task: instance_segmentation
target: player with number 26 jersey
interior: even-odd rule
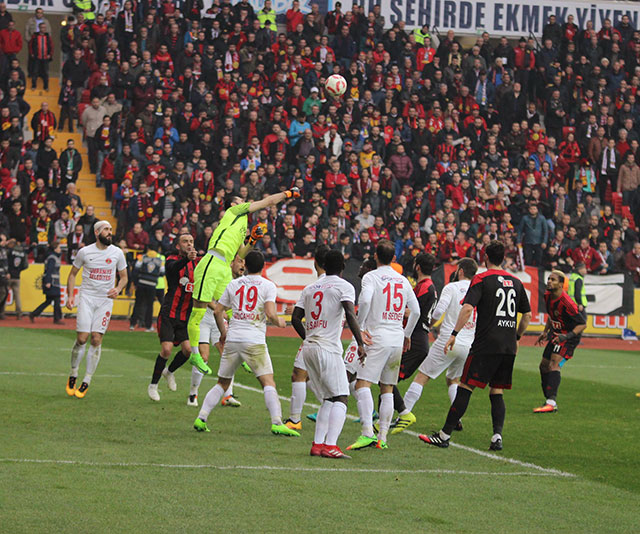
[[[501,269],[490,269],[473,277],[463,304],[469,304],[475,307],[477,316],[475,337],[470,352],[475,356],[487,354],[506,354],[515,355],[517,351],[516,326],[518,313],[526,313],[530,311],[530,304],[522,282],[516,277]]]

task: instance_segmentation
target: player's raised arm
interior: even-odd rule
[[[276,205],[285,200],[291,198],[296,198],[300,197],[300,191],[296,186],[291,189],[283,192],[270,195],[265,198],[261,200],[250,203],[249,208],[249,213],[253,213],[272,206]]]
[[[305,314],[304,309],[296,306],[293,311],[291,321],[292,325],[301,339],[305,340],[306,336],[306,332],[302,320]]]

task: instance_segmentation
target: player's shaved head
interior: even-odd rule
[[[325,261],[325,271],[327,275],[339,275],[344,269],[344,256],[340,251],[336,250],[331,250],[326,254]]]
[[[378,242],[376,249],[376,258],[379,264],[384,265],[388,265],[392,262],[395,255],[395,247],[391,241],[384,239]]]
[[[245,258],[245,264],[248,274],[257,274],[261,273],[264,266],[264,256],[260,252],[256,251],[250,251]]]
[[[497,240],[492,240],[487,246],[485,251],[489,262],[490,263],[495,266],[500,266],[504,260],[505,248],[503,243]]]

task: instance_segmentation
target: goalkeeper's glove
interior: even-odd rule
[[[263,238],[266,232],[267,228],[265,223],[258,223],[252,228],[250,236],[249,244],[253,246],[257,243],[257,241]]]
[[[301,197],[299,188],[293,186],[290,190],[286,191],[285,192],[285,197],[288,199],[293,198],[297,198]]]

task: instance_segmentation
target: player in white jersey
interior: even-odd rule
[[[273,375],[273,369],[266,342],[266,326],[267,320],[283,329],[286,325],[284,319],[278,317],[275,303],[277,290],[274,283],[259,275],[264,267],[264,257],[258,251],[252,251],[247,254],[245,261],[247,275],[231,281],[227,286],[215,309],[216,322],[221,334],[221,342],[225,345],[219,367],[217,384],[208,392],[198,416],[194,422],[194,428],[199,431],[209,432],[206,422],[210,412],[221,402],[225,391],[229,386],[236,370],[245,360],[263,387],[265,402],[271,417],[271,432],[275,434],[294,436],[301,435],[283,424],[281,407]],[[226,311],[230,309],[232,313],[228,329],[225,324]]]
[[[394,246],[389,240],[382,240],[377,243],[375,258],[378,268],[364,275],[359,300],[358,321],[361,328],[371,336],[371,345],[367,350],[368,355],[366,365],[360,367],[357,372],[356,391],[357,405],[363,432],[348,449],[354,450],[372,446],[379,448],[387,448],[386,440],[394,410],[393,393],[393,386],[397,384],[402,353],[407,351],[411,344],[411,335],[420,316],[419,304],[409,281],[390,266],[396,252]],[[380,384],[381,397],[379,411],[379,433],[376,439],[373,429],[372,413],[374,405],[371,390],[371,384]],[[405,308],[409,309],[410,314],[403,330],[403,323]]]
[[[111,317],[114,300],[127,285],[127,273],[125,256],[121,249],[112,244],[112,228],[110,222],[102,220],[94,224],[96,242],[80,249],[77,254],[67,281],[67,306],[71,311],[76,304],[74,295],[76,274],[83,268],[82,283],[79,289],[76,330],[77,334],[76,341],[72,349],[71,362],[71,370],[66,389],[67,395],[81,398],[85,396],[100,359],[102,338],[108,327]],[[90,336],[90,343],[87,356],[86,374],[79,388],[76,388],[78,369],[85,353],[85,347]],[[116,286],[116,272],[120,278]]]
[[[292,315],[292,325],[303,340],[302,353],[311,388],[322,403],[317,415],[315,433],[310,453],[313,456],[321,456],[331,458],[350,458],[341,451],[337,444],[346,417],[349,389],[345,367],[343,362],[341,337],[345,315],[350,328],[357,341],[359,356],[363,362],[366,356],[363,339],[355,314],[355,291],[352,285],[339,276],[344,268],[344,258],[341,252],[333,250],[327,253],[324,260],[325,276],[305,288],[302,292]]]
[[[200,326],[199,352],[205,362],[208,362],[211,350],[211,346],[215,346],[221,356],[223,349],[223,343],[220,342],[221,335],[215,320],[214,314],[215,300],[208,306]],[[204,376],[195,365],[192,369],[191,385],[187,405],[197,407],[198,405],[197,397],[200,384]],[[221,401],[223,406],[240,407],[241,403],[233,394],[233,378]],[[244,260],[238,254],[230,264],[233,279],[236,279],[244,274],[245,265]]]
[[[295,357],[292,375],[292,391],[290,407],[290,417],[284,422],[289,428],[295,430],[302,430],[301,416],[303,407],[306,399],[308,375],[302,352],[302,343]],[[320,245],[315,249],[314,260],[314,266],[319,279],[323,277],[325,273],[324,268],[324,259],[329,251],[329,247],[325,245]],[[315,421],[315,414],[307,417]]]
[[[475,335],[475,309],[472,317],[458,334],[454,348],[445,354],[444,347],[455,326],[462,307],[462,303],[469,287],[471,280],[476,273],[478,268],[477,264],[473,259],[463,258],[458,262],[454,280],[444,287],[439,301],[432,315],[432,326],[444,315],[437,340],[433,343],[425,360],[419,368],[418,373],[404,395],[405,409],[411,412],[421,395],[425,384],[431,379],[436,379],[442,372],[447,371],[446,380],[450,402],[455,400],[457,389],[469,351]],[[457,430],[462,430],[462,423],[458,422]]]

